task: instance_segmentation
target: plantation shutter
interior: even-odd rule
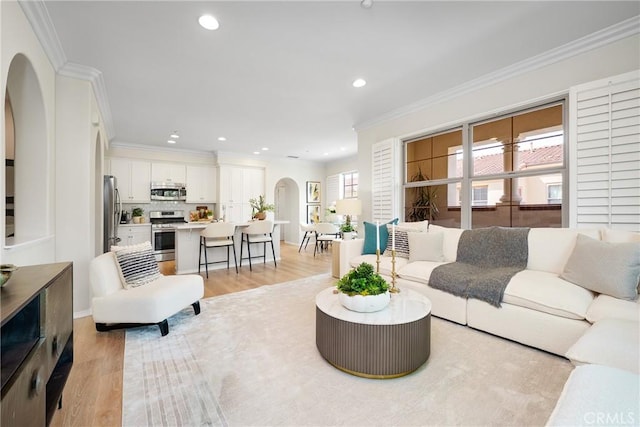
[[[340,199],[340,174],[332,175],[326,178],[326,207],[333,205],[335,205],[335,202]]]
[[[372,221],[386,222],[394,218],[399,217],[400,197],[400,178],[399,180],[400,164],[399,152],[400,142],[398,139],[390,139],[374,144],[372,148]]]
[[[570,147],[571,166],[570,193],[570,225],[574,227],[604,227],[640,231],[640,70],[572,88],[570,92],[570,135],[572,143]]]

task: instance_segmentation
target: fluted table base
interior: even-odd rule
[[[426,362],[430,353],[430,323],[431,317],[430,310],[425,312],[424,317],[411,322],[387,325],[381,324],[366,324],[347,321],[333,317],[316,306],[316,344],[321,355],[330,363],[337,368],[351,374],[363,377],[380,379],[400,377],[413,372]]]

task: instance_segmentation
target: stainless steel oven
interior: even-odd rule
[[[155,256],[158,261],[166,261],[175,259],[175,239],[176,225],[186,222],[183,215],[183,211],[150,211],[150,218],[152,233],[152,243]]]

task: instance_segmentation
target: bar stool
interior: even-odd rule
[[[300,230],[305,232],[299,248],[298,252],[300,252],[304,243],[305,246],[305,250],[311,238],[315,233],[315,224],[308,224],[300,223]],[[306,239],[306,243],[305,245],[305,241]]]
[[[207,279],[208,277],[208,265],[226,261],[215,261],[209,262],[207,255],[207,249],[222,247],[227,247],[227,258],[226,260],[228,270],[230,261],[230,248],[234,249],[233,250],[236,273],[238,273],[238,267],[234,242],[235,225],[230,223],[222,222],[208,224],[202,232],[201,230],[200,237],[199,266],[198,273],[200,273],[201,266],[205,265]],[[203,250],[205,261],[203,265],[202,261],[202,254]]]
[[[322,245],[327,244],[338,238],[340,232],[337,226],[331,223],[319,223],[315,225],[316,241],[314,251],[314,258],[316,254],[318,249],[318,245],[320,244],[321,252],[323,248]]]
[[[240,266],[242,266],[243,257],[242,257],[244,242],[247,242],[249,264],[250,266],[250,270],[252,270],[251,256],[251,252],[250,250],[251,244],[262,243],[263,245],[263,253],[264,263],[266,263],[266,243],[270,241],[272,250],[274,265],[277,266],[272,234],[274,225],[272,221],[268,220],[259,220],[253,222],[243,230],[242,234]],[[259,258],[262,256],[256,256],[253,258]]]

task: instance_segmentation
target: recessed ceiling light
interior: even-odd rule
[[[218,137],[218,141],[219,141],[223,142],[227,140],[225,137]]]
[[[253,154],[258,155],[261,153],[258,151],[254,151]]]
[[[168,140],[167,143],[171,144],[175,144],[177,142],[173,140]]]
[[[264,147],[263,146],[262,151],[267,151],[270,149],[268,147]]]
[[[176,133],[178,132],[175,132],[171,134],[170,137],[170,138],[174,139],[178,139],[180,136]]]
[[[341,151],[345,151],[347,149],[345,147],[341,147],[340,149]]]
[[[327,155],[330,153],[326,152],[324,154],[325,156],[329,156]]]
[[[204,28],[208,30],[217,30],[219,27],[219,23],[216,18],[211,15],[203,15],[199,17],[198,21],[200,25]]]
[[[353,87],[358,88],[362,87],[366,85],[366,81],[364,79],[360,78],[357,79],[352,82]]]

